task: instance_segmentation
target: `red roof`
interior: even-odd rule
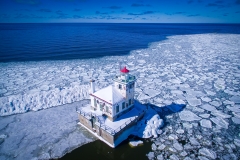
[[[126,67],[126,65],[124,68],[120,70],[122,73],[128,73],[129,71]]]

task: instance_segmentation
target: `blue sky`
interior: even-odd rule
[[[80,22],[92,22],[115,23],[240,23],[240,0],[0,0],[0,23],[60,23],[71,22],[75,23]]]

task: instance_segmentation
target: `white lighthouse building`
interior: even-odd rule
[[[95,92],[95,81],[93,80],[90,81],[91,85],[90,92],[91,106],[92,110],[103,113],[101,114],[107,116],[109,120],[113,121],[120,116],[130,110],[134,103],[134,87],[136,79],[133,75],[129,74],[129,70],[125,67],[121,69],[119,74],[114,78],[113,77],[114,83],[114,84],[102,89]]]
[[[93,134],[113,148],[115,147],[128,137],[133,131],[138,120],[142,118],[146,111],[146,107],[138,102],[134,100],[134,92],[136,77],[128,73],[131,72],[125,67],[119,70],[121,71],[113,78],[114,84],[97,91],[95,91],[95,81],[93,80],[90,81],[90,96],[91,104],[84,107],[78,107],[77,111],[79,115],[80,124],[87,129]]]

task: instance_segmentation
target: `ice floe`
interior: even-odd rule
[[[96,90],[104,87],[112,83],[112,78],[116,73],[119,67],[119,59],[128,66],[132,73],[137,77],[135,97],[143,103],[149,103],[154,105],[162,110],[162,112],[155,112],[147,118],[145,116],[137,125],[136,135],[147,138],[154,137],[152,140],[156,146],[155,150],[148,155],[149,158],[168,159],[173,155],[171,159],[177,158],[182,159],[215,159],[215,152],[219,159],[236,159],[240,157],[239,148],[239,116],[240,111],[239,100],[240,95],[239,88],[240,35],[236,34],[197,34],[193,35],[188,35],[170,36],[165,40],[151,44],[149,48],[131,51],[129,55],[119,56],[110,56],[96,59],[80,60],[37,62],[0,63],[0,116],[6,116],[4,121],[8,121],[8,115],[33,111],[38,111],[44,109],[78,101],[88,98],[89,80],[96,79]],[[69,136],[61,137],[64,133],[70,133],[63,129],[55,129],[59,132],[53,135],[63,139],[55,143],[56,137],[50,136],[42,140],[38,149],[36,147],[41,137],[33,137],[33,132],[25,136],[23,147],[26,151],[20,150],[18,145],[19,139],[13,141],[12,134],[5,133],[0,131],[0,141],[1,145],[0,150],[0,159],[6,159],[5,154],[14,155],[19,159],[44,158],[55,158],[65,153],[64,149],[74,148],[81,144],[86,143],[81,140],[74,141],[77,135],[71,132]],[[187,105],[183,110],[173,105],[174,103]],[[54,127],[57,122],[49,120],[48,128]],[[192,145],[193,141],[190,137],[194,138],[200,145]],[[182,151],[175,149],[178,148],[177,143],[183,147]],[[36,135],[40,134],[39,129],[33,129]],[[13,149],[9,151],[6,147],[9,143]],[[42,151],[37,155],[32,150]],[[20,124],[9,120],[10,126],[14,123]],[[70,126],[64,122],[66,129]],[[21,131],[19,138],[23,138]],[[25,142],[31,142],[31,144],[26,145]],[[34,153],[34,155],[26,154],[24,153]],[[46,144],[47,141],[54,145]],[[39,127],[45,127],[42,123]],[[47,149],[50,146],[51,152]],[[162,113],[172,113],[165,115]],[[4,125],[0,126],[4,130]],[[216,140],[221,137],[221,141]],[[76,123],[74,120],[70,123]],[[3,139],[4,135],[8,136]]]
[[[138,140],[134,141],[131,141],[129,142],[130,146],[135,147],[144,143],[142,142],[144,141]]]
[[[216,153],[213,151],[207,148],[202,148],[199,150],[199,154],[203,155],[212,159],[216,159],[217,157]]]
[[[203,119],[200,121],[200,125],[203,127],[208,128],[212,128],[212,124],[210,120]]]
[[[197,116],[197,115],[190,111],[186,111],[188,110],[184,111],[183,111],[179,113],[179,116],[181,120],[186,121],[191,121],[199,120],[203,119]]]
[[[227,121],[220,117],[212,117],[214,118],[210,118],[212,122],[213,122],[218,126],[222,128],[228,129],[228,127],[229,123]]]

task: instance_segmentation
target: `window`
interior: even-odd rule
[[[95,98],[94,99],[94,106],[97,107],[97,102]]]
[[[119,85],[119,89],[122,89],[122,85],[120,83]]]
[[[130,84],[130,89],[133,88],[133,84]]]
[[[116,113],[120,112],[119,111],[119,105],[117,105],[116,108]]]
[[[126,103],[126,107],[128,107],[128,103]]]
[[[131,99],[129,99],[129,105],[131,105]]]
[[[125,102],[123,102],[122,105],[122,109],[126,108],[125,107]]]
[[[106,106],[106,107],[106,111],[108,114],[109,110],[108,106]]]

